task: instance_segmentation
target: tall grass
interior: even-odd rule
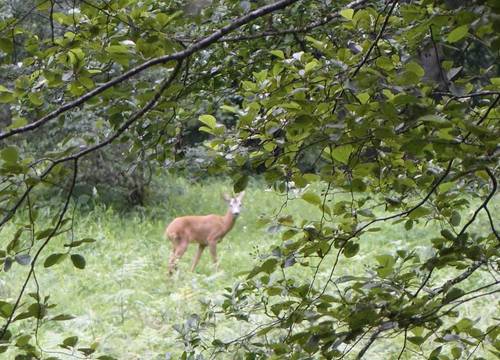
[[[251,269],[258,259],[280,241],[280,234],[258,225],[260,215],[292,215],[296,218],[315,221],[321,216],[315,208],[301,200],[289,202],[288,206],[282,208],[283,198],[271,191],[265,191],[258,182],[247,189],[242,212],[234,228],[218,246],[220,263],[219,272],[215,270],[208,253],[204,253],[195,273],[189,272],[189,266],[194,255],[195,245],[190,247],[179,263],[179,271],[172,277],[167,277],[167,264],[170,246],[163,236],[164,227],[175,217],[186,214],[224,213],[227,208],[219,195],[230,189],[229,184],[221,181],[202,184],[192,184],[182,178],[159,178],[157,186],[163,189],[149,207],[125,213],[96,205],[92,211],[76,211],[74,231],[65,233],[54,239],[46,250],[45,255],[63,251],[63,244],[72,239],[93,238],[96,242],[74,249],[86,258],[86,270],[78,270],[68,260],[47,269],[43,268],[43,260],[36,268],[36,276],[42,297],[50,294],[50,300],[58,306],[50,310],[51,314],[67,313],[75,315],[75,319],[54,324],[42,325],[38,335],[40,344],[44,349],[62,351],[58,346],[68,335],[77,335],[82,347],[96,346],[99,353],[108,353],[120,359],[177,359],[184,348],[174,325],[183,323],[191,314],[199,312],[206,303],[222,304],[224,289],[238,281],[238,273]],[[360,254],[352,259],[341,258],[336,275],[361,274],[376,263],[372,260],[376,254],[392,253],[397,249],[413,249],[428,258],[429,228],[421,224],[416,231],[405,232],[402,224],[381,224],[381,231],[365,236],[362,241]],[[21,282],[28,269],[16,264],[8,273],[2,273],[0,288],[2,294],[14,299],[20,288]],[[244,330],[237,322],[219,318],[216,331],[221,338],[232,339]],[[373,358],[388,359],[400,349],[387,341],[373,348]],[[298,277],[310,276],[311,269],[299,268],[292,274]],[[319,275],[319,281],[326,279],[330,260],[326,259],[327,266]],[[486,317],[494,315],[495,309],[486,307],[480,311]],[[7,239],[14,228],[6,228],[2,234],[2,239]],[[465,308],[466,312],[477,313],[477,309]],[[29,291],[36,291],[33,281],[29,286]],[[474,276],[472,282],[484,281]],[[73,357],[54,354],[60,358]],[[480,226],[487,226],[483,218]],[[444,279],[450,274],[440,274]]]

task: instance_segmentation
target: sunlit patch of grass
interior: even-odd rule
[[[167,277],[167,263],[170,246],[163,236],[164,227],[175,217],[186,214],[225,213],[226,207],[219,195],[231,188],[228,183],[214,181],[206,184],[191,184],[180,178],[162,178],[165,185],[164,195],[155,199],[152,206],[129,213],[123,213],[97,206],[90,212],[78,214],[75,222],[74,239],[94,238],[97,242],[73,249],[85,257],[87,264],[85,271],[76,269],[69,260],[45,270],[43,261],[35,268],[42,296],[51,295],[51,301],[59,305],[50,314],[67,313],[77,316],[74,320],[41,326],[40,342],[44,347],[54,349],[66,336],[77,335],[84,346],[97,342],[99,351],[113,355],[120,359],[163,359],[169,352],[175,360],[184,349],[172,325],[182,323],[192,314],[200,311],[202,302],[209,300],[216,304],[221,304],[224,288],[230,287],[239,279],[236,274],[252,268],[261,254],[266,254],[272,246],[280,243],[280,232],[268,232],[266,227],[257,226],[257,221],[261,215],[275,215],[281,207],[283,198],[255,184],[248,189],[244,201],[244,209],[234,228],[219,245],[220,267],[217,273],[207,252],[203,256],[195,273],[188,272],[196,246],[191,246],[180,262],[178,272],[172,277]],[[335,275],[362,274],[375,264],[374,258],[376,254],[393,253],[398,249],[415,250],[425,256],[434,228],[420,224],[411,232],[405,232],[403,224],[379,223],[381,231],[365,235],[360,241],[361,249],[359,255],[350,259],[341,256]],[[1,292],[14,299],[19,290],[22,278],[26,275],[27,268],[15,265],[11,271],[2,275]],[[297,200],[282,209],[281,216],[289,214],[302,219],[318,219],[319,211],[302,200]],[[217,327],[218,335],[227,339],[234,338],[242,329],[234,327],[234,321],[220,319]],[[44,253],[61,252],[63,244],[69,241],[70,232],[53,240]],[[305,278],[312,275],[312,268],[297,266],[290,269],[293,276]],[[318,282],[326,279],[334,258],[335,252],[326,258]],[[387,349],[399,350],[388,342],[383,342],[384,355],[378,354],[380,359],[387,358]],[[380,344],[373,348],[374,355],[383,350]],[[478,226],[488,226],[485,218],[481,218]],[[481,282],[488,281],[475,276],[474,281]],[[444,273],[437,275],[445,279],[451,276]],[[34,291],[36,286],[32,282],[28,291]],[[464,308],[466,313],[473,309]]]

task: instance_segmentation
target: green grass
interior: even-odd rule
[[[59,305],[50,314],[66,313],[75,315],[76,319],[42,327],[39,336],[42,347],[48,350],[63,350],[57,347],[66,336],[77,335],[82,346],[98,343],[98,353],[108,353],[120,359],[163,359],[169,354],[176,360],[184,347],[172,325],[182,323],[193,313],[200,312],[202,302],[222,303],[224,288],[230,287],[239,279],[236,274],[252,268],[261,254],[267,253],[272,246],[280,242],[280,234],[267,232],[265,227],[258,227],[257,222],[259,216],[276,214],[281,206],[283,198],[255,184],[248,189],[244,201],[244,209],[234,228],[218,246],[220,266],[216,273],[208,252],[204,253],[195,273],[188,272],[196,246],[190,247],[179,263],[179,271],[172,277],[167,277],[167,264],[170,245],[163,237],[164,227],[176,216],[190,214],[225,213],[226,206],[219,196],[230,188],[228,183],[218,182],[196,185],[177,178],[164,179],[165,194],[146,209],[123,213],[97,206],[94,210],[76,217],[74,233],[66,233],[53,240],[42,260],[51,253],[63,251],[62,245],[71,239],[94,238],[96,242],[74,249],[85,257],[87,263],[85,271],[77,270],[69,260],[46,269],[39,263],[36,274],[42,296],[51,295],[51,301]],[[375,254],[391,253],[398,249],[414,249],[425,257],[432,227],[422,225],[409,235],[401,225],[381,224],[382,230],[363,237],[360,254],[352,259],[341,258],[336,275],[361,274],[375,263]],[[1,274],[0,293],[14,299],[28,268],[15,264],[10,272]],[[282,210],[282,215],[293,214],[295,218],[317,220],[320,212],[300,199],[292,202]],[[238,323],[220,318],[216,330],[219,337],[232,339],[245,329]],[[391,345],[391,341],[382,341],[372,348],[374,358],[386,359],[389,351],[396,355],[400,346]],[[294,276],[310,276],[312,270],[298,266],[291,269]],[[495,313],[495,307],[484,307],[480,312],[487,323]],[[327,258],[317,280],[325,279],[333,259]],[[471,282],[478,283],[489,281],[474,275]],[[2,239],[8,239],[12,228],[7,228],[2,234]],[[478,309],[465,307],[465,313],[477,313]],[[35,291],[35,284],[30,282],[29,291]],[[444,279],[452,274],[437,274]],[[481,226],[486,226],[485,220],[481,219]]]

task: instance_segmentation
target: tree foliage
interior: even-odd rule
[[[500,8],[495,0],[441,1],[309,1],[281,0],[271,4],[243,1],[214,2],[198,7],[174,1],[86,0],[72,2],[37,1],[30,6],[0,1],[0,64],[14,73],[0,84],[0,102],[11,120],[2,122],[0,159],[0,227],[14,221],[19,229],[14,238],[3,243],[0,255],[5,272],[13,266],[27,266],[26,278],[15,299],[0,299],[2,351],[15,346],[22,358],[41,357],[41,351],[26,329],[47,321],[62,321],[70,316],[54,313],[49,298],[25,291],[37,272],[68,259],[79,269],[85,268],[85,259],[74,251],[92,239],[77,240],[54,255],[45,253],[48,244],[71,225],[69,209],[78,199],[77,188],[85,158],[118,145],[123,162],[172,166],[188,155],[187,143],[206,141],[201,171],[232,176],[235,191],[242,191],[251,175],[262,174],[269,185],[289,196],[297,188],[303,200],[319,208],[321,217],[300,223],[289,217],[262,219],[285,228],[282,241],[231,290],[221,310],[225,316],[256,326],[245,335],[234,339],[212,339],[210,345],[199,342],[203,326],[214,320],[204,314],[192,318],[179,330],[187,347],[185,357],[238,351],[248,358],[342,358],[352,351],[359,359],[382,337],[392,336],[401,348],[400,358],[410,350],[431,359],[473,357],[478,347],[490,354],[500,355],[498,321],[483,329],[460,311],[462,305],[498,293],[499,237],[490,205],[497,191],[500,83]],[[417,223],[438,224],[439,232],[427,234],[428,257],[412,249],[387,249],[387,254],[376,257],[364,277],[338,276],[337,264],[341,256],[355,261],[364,248],[363,239],[382,222],[402,223],[409,234]],[[64,192],[58,212],[49,224],[36,218],[49,188]],[[77,346],[78,338],[68,337],[61,346],[89,356],[95,349]],[[51,131],[61,131],[62,137],[44,147],[30,147]],[[492,272],[491,282],[476,286],[469,280],[475,274]],[[312,272],[307,282],[294,279],[293,272],[303,266]],[[337,201],[333,192],[340,189],[350,195],[350,201]],[[480,212],[487,214],[489,227],[475,226]],[[93,125],[86,132],[73,125],[82,122]],[[27,20],[37,16],[43,19],[38,25]],[[330,276],[317,277],[326,268]]]

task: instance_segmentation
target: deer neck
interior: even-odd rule
[[[229,209],[223,217],[222,216],[223,220],[224,234],[225,234],[231,230],[234,225],[237,216],[233,215],[231,211]]]

